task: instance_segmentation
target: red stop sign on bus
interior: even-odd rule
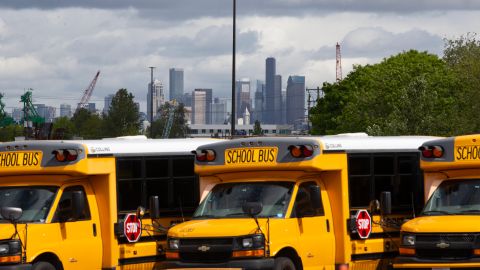
[[[137,242],[139,239],[141,235],[142,230],[141,227],[141,221],[137,216],[136,214],[127,214],[124,221],[124,234],[128,241],[131,242]]]
[[[371,221],[371,217],[368,212],[367,210],[359,210],[356,214],[356,224],[357,232],[360,238],[364,239],[368,238],[372,230]]]

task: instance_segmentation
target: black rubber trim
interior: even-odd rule
[[[138,257],[134,258],[126,258],[120,259],[118,260],[119,264],[119,266],[121,265],[125,265],[138,264],[143,263],[156,262],[160,261],[165,260],[165,257],[163,256],[157,255],[155,256]]]
[[[393,258],[397,256],[398,254],[397,250],[392,252],[373,253],[363,254],[353,254],[351,255],[351,259],[352,261],[361,260],[369,260],[382,259]]]

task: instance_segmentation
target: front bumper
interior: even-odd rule
[[[480,258],[475,258],[464,260],[433,260],[421,259],[414,257],[404,256],[400,256],[395,258],[393,262],[393,269],[397,270],[406,269],[426,269],[439,268],[462,269],[480,269]]]
[[[31,264],[11,264],[9,265],[0,265],[0,270],[29,270],[33,267],[32,266]]]
[[[254,270],[273,269],[274,265],[274,258],[264,258],[260,259],[254,259],[234,260],[218,263],[189,263],[178,261],[171,261],[167,260],[162,262],[157,263],[154,268],[155,270],[164,269],[190,268],[241,268],[243,269]]]

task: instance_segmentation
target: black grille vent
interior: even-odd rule
[[[476,234],[438,234],[432,235],[434,234],[431,235],[416,235],[416,240],[419,242],[438,242],[442,241],[447,242],[462,242],[471,243],[475,241]]]
[[[472,249],[444,249],[446,250],[438,249],[417,249],[416,253],[418,258],[429,259],[435,259],[456,260],[470,259],[473,256],[472,251]]]
[[[233,243],[233,238],[190,238],[188,239],[180,239],[180,245],[179,249],[180,261],[185,262],[199,263],[206,262],[211,263],[228,261],[232,257]]]

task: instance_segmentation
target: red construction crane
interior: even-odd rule
[[[77,112],[80,108],[84,108],[87,107],[91,96],[96,84],[98,78],[100,73],[100,71],[98,71],[95,76],[94,78],[89,85],[85,90],[80,102],[79,102],[77,107],[76,110]]]

